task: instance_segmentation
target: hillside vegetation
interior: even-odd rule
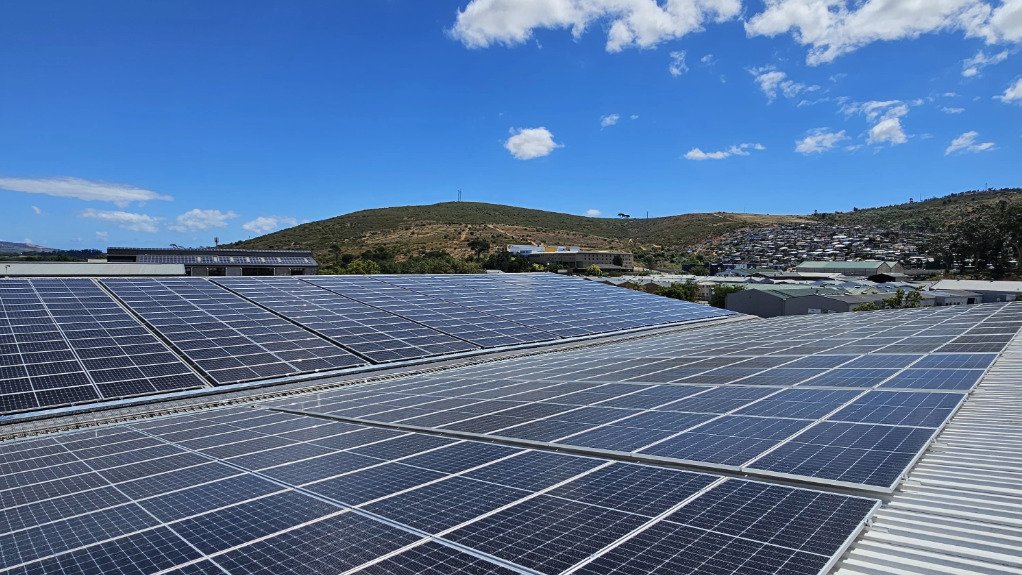
[[[459,259],[473,255],[468,243],[472,238],[488,242],[495,252],[506,243],[544,243],[550,245],[576,245],[594,249],[622,249],[636,252],[680,250],[712,244],[713,240],[736,230],[794,224],[826,224],[938,231],[963,214],[990,209],[1002,200],[1022,200],[1022,189],[1005,189],[992,191],[972,192],[884,207],[858,208],[852,211],[803,215],[769,215],[716,212],[688,214],[653,218],[594,218],[511,206],[473,202],[449,202],[420,206],[407,206],[364,210],[301,225],[236,243],[230,247],[265,249],[311,248],[321,262],[331,262],[346,253],[349,257],[370,251],[387,252],[400,259],[426,253],[446,252]]]
[[[233,244],[238,247],[268,249],[311,248],[320,257],[330,255],[336,246],[341,253],[355,254],[382,247],[403,255],[442,250],[457,256],[467,256],[472,252],[467,243],[470,238],[480,238],[495,246],[513,243],[544,243],[550,245],[579,245],[587,248],[636,250],[657,247],[679,248],[696,244],[738,229],[809,221],[806,217],[725,213],[686,214],[659,218],[595,218],[510,206],[472,202],[447,202],[430,205],[397,207],[366,210],[301,225]]]

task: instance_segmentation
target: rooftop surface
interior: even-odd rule
[[[622,330],[545,345],[364,373],[329,375],[305,382],[289,379],[258,388],[212,387],[207,396],[86,411],[18,424],[22,438],[0,442],[0,572],[105,572],[115,564],[122,573],[670,573],[737,572],[814,574],[861,565],[892,514],[930,525],[967,549],[949,552],[980,572],[1010,572],[1022,538],[1011,498],[1019,445],[998,430],[1016,418],[1022,304],[990,304],[769,319],[721,317],[637,331]],[[565,330],[574,325],[555,313],[562,292],[577,285],[592,297],[637,298],[654,308],[661,298],[562,277],[378,278],[367,293],[360,278],[325,279],[321,285],[246,278],[230,290],[280,320],[296,321],[286,302],[343,293],[362,299],[398,288],[418,292],[436,314],[450,300],[508,312],[507,301],[537,301],[548,280],[555,287],[534,326]],[[920,480],[963,495],[962,516],[944,499],[925,504],[911,495]],[[926,536],[881,553],[870,573],[880,573],[925,547]],[[947,442],[971,416],[983,419],[951,452]],[[111,289],[136,314],[146,310],[124,289],[93,282],[95,289]],[[183,282],[223,298],[214,283]],[[60,286],[42,284],[37,289],[50,301]],[[355,342],[337,332],[330,337],[352,350]],[[940,526],[973,517],[977,526]],[[164,344],[187,357],[178,338]],[[902,534],[881,542],[888,546],[912,538]],[[460,281],[473,300],[457,298]],[[238,300],[217,313],[237,313]],[[275,282],[288,288],[283,294],[268,290]],[[206,297],[192,289],[188,301]],[[708,308],[677,302],[692,311]]]

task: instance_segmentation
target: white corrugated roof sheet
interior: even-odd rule
[[[839,575],[922,574],[1022,574],[1022,339],[1016,337],[891,499],[874,518],[872,524],[848,553],[835,571]]]

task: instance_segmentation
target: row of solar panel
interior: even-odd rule
[[[703,573],[720,570],[765,573],[818,574],[831,564],[879,504],[874,500],[677,470],[381,429],[261,410],[230,408],[0,444],[0,550],[4,573],[268,573],[484,574],[537,573]]]
[[[485,276],[474,278],[420,278],[430,286],[448,285],[453,295],[470,289],[463,286],[509,285],[518,299],[550,300],[557,293],[601,306],[608,320],[604,326],[591,326],[590,320],[568,318],[558,323],[567,328],[545,331],[379,280],[359,277],[311,279],[321,286],[294,278],[220,278],[220,286],[202,278],[113,278],[100,280],[121,302],[116,302],[99,285],[88,279],[0,280],[0,414],[201,387],[208,382],[226,384],[436,356],[495,347],[555,340],[561,337],[718,316],[722,311],[644,295],[638,301],[631,292],[559,277],[530,275],[511,281]],[[173,351],[120,306],[125,304],[173,347]],[[657,313],[643,316],[635,310],[644,305]]]
[[[200,387],[205,383],[162,342],[120,307],[92,281],[82,279],[0,280],[0,412],[22,411],[41,407],[156,393],[163,391]]]
[[[786,321],[789,329],[781,331],[757,330],[757,323],[710,327],[559,353],[510,359],[428,375],[350,387],[272,402],[274,406],[296,411],[460,434],[480,434],[512,440],[549,443],[577,448],[628,453],[637,457],[789,476],[811,481],[845,484],[884,491],[892,489],[997,355],[960,353],[831,355],[827,352],[808,355],[799,350],[803,337],[825,339],[827,333],[850,333],[808,317]],[[864,341],[878,333],[900,331],[905,335],[955,323],[962,333],[993,327],[1013,337],[1022,319],[1022,306],[984,306],[965,312],[953,309],[924,313],[902,313],[892,323],[884,313],[852,320]],[[660,360],[629,359],[648,349],[655,350]],[[869,318],[884,320],[866,330]]]

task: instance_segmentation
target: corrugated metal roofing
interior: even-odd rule
[[[971,573],[994,574],[1022,574],[1022,339],[1016,337],[887,504],[874,518],[871,526],[861,537],[836,570],[837,575]]]
[[[6,276],[15,277],[85,277],[108,276],[185,276],[185,269],[183,264],[107,262],[102,263],[82,262],[0,262],[0,277]]]
[[[938,281],[932,288],[940,290],[959,290],[987,292],[1005,292],[1022,293],[1022,281],[997,281],[975,280],[951,280],[945,279]]]

